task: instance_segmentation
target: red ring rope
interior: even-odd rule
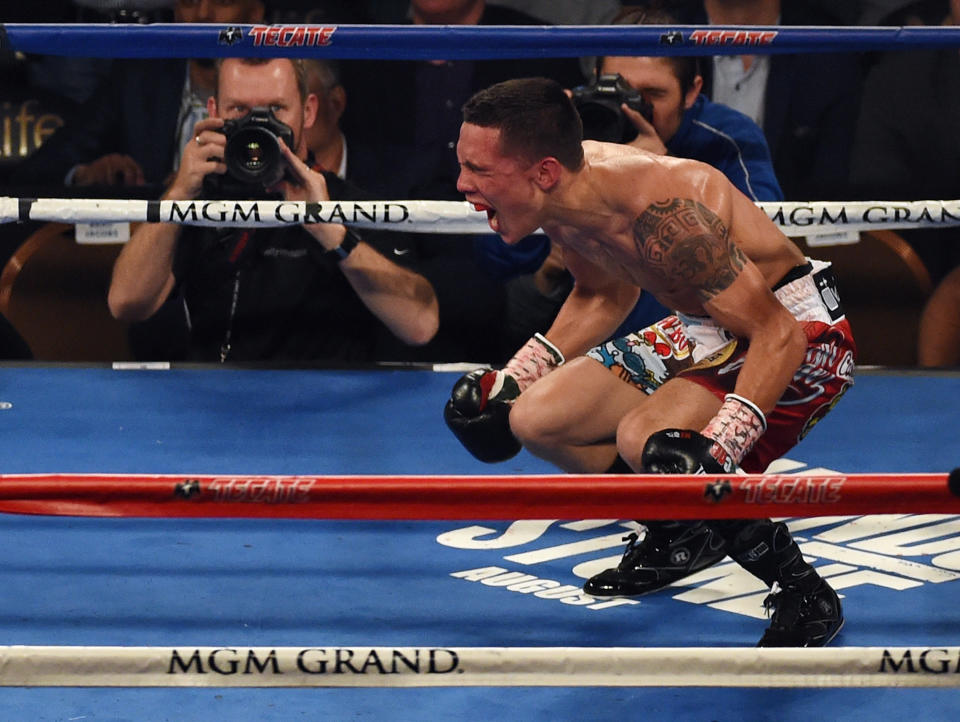
[[[684,476],[600,475],[464,476],[275,476],[90,474],[0,475],[0,512],[82,516],[245,517],[340,519],[475,520],[617,518],[649,519],[798,517],[890,513],[960,513],[960,470],[949,475],[945,473],[877,474]]]

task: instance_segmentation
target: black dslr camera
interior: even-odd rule
[[[211,174],[204,178],[204,194],[210,199],[239,199],[265,196],[267,188],[279,182],[284,176],[287,164],[282,156],[278,139],[282,139],[292,149],[294,142],[292,129],[276,118],[272,110],[266,107],[254,107],[249,113],[241,118],[225,121],[222,130],[227,139],[223,158],[228,170],[225,175]]]
[[[622,103],[642,114],[648,121],[652,123],[653,107],[640,92],[632,87],[618,74],[601,74],[589,85],[575,87],[572,92],[572,98],[582,121],[585,139],[619,143],[628,143],[637,137],[638,131],[621,110]]]

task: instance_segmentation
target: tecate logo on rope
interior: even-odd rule
[[[695,30],[690,35],[690,42],[699,45],[770,45],[779,33],[776,31],[738,30]]]
[[[257,25],[252,27],[249,33],[255,47],[265,46],[288,47],[305,47],[324,46],[330,44],[332,36],[336,30],[337,26],[306,26],[302,25],[290,26],[273,26]]]

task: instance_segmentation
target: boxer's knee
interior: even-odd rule
[[[640,471],[643,451],[649,437],[655,432],[670,428],[700,430],[718,410],[721,403],[710,391],[683,378],[669,380],[650,396],[637,404],[623,416],[617,427],[616,439],[618,453],[634,469]]]
[[[611,448],[617,426],[624,414],[647,398],[643,392],[624,382],[596,361],[585,357],[579,357],[547,375],[526,389],[514,403],[510,416],[511,429],[516,437],[531,450],[564,447],[582,447],[601,443]]]
[[[525,446],[542,446],[550,439],[556,436],[558,431],[555,419],[557,415],[555,409],[537,388],[537,383],[529,388],[515,401],[511,410],[509,419],[511,430],[516,438]]]
[[[624,416],[617,427],[616,438],[617,453],[637,472],[643,472],[642,461],[643,452],[650,435],[667,427],[657,409],[647,402],[636,407]]]
[[[647,439],[652,431],[646,423],[642,414],[628,414],[617,427],[616,444],[618,454],[635,472],[642,472],[641,458]]]
[[[579,443],[589,421],[590,409],[599,396],[579,393],[578,389],[582,387],[584,383],[576,359],[572,364],[562,367],[528,387],[513,404],[510,416],[511,431],[528,448],[540,448]]]

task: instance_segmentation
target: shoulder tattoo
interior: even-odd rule
[[[741,249],[730,239],[727,227],[715,213],[702,204],[691,199],[675,198],[652,203],[634,222],[634,240],[646,268],[665,277],[683,280],[695,289],[700,300],[706,302],[731,285],[745,265],[746,258]]]

